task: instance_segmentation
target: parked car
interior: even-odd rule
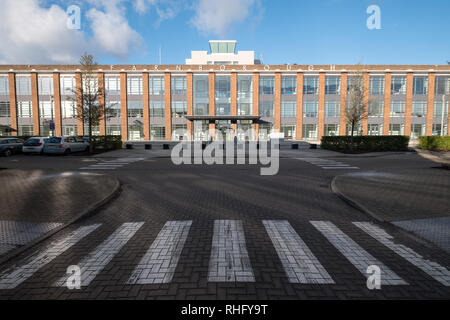
[[[44,154],[64,154],[66,155],[72,152],[89,151],[89,143],[78,137],[70,136],[64,137],[60,136],[58,137],[51,137],[46,140],[44,144]]]
[[[11,137],[9,138],[0,138],[0,154],[6,156],[10,156],[15,153],[19,153],[22,152],[23,140],[18,138]]]
[[[23,145],[22,150],[23,153],[26,154],[34,153],[38,153],[42,154],[43,152],[44,144],[48,137],[32,137],[28,139],[27,139]]]

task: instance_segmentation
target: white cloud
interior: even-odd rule
[[[253,6],[256,4],[257,0],[199,0],[197,4],[194,5],[195,15],[190,22],[198,31],[205,33],[212,33],[221,36],[225,34],[228,31],[232,24],[243,22],[247,17]]]
[[[0,51],[0,63],[4,64],[41,63],[72,63],[78,61],[79,57],[82,52],[85,45],[84,37],[82,32],[75,30],[70,30],[66,28],[67,17],[65,11],[58,6],[53,5],[49,8],[40,8],[37,0],[2,0],[0,14],[0,41],[2,49]]]

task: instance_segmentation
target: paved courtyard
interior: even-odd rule
[[[349,205],[331,191],[330,184],[336,176],[348,173],[381,171],[389,173],[415,170],[435,172],[432,162],[414,154],[397,154],[375,157],[323,157],[320,151],[296,150],[281,152],[280,169],[276,176],[260,176],[259,165],[174,165],[165,153],[139,150],[125,150],[96,157],[30,157],[18,156],[0,159],[0,168],[11,168],[100,173],[117,178],[122,184],[120,194],[94,214],[71,225],[0,266],[0,299],[311,299],[450,299],[450,254],[434,244],[411,234],[390,223],[381,221]],[[367,286],[367,268],[374,265],[381,269],[381,289],[369,290]],[[69,289],[72,277],[67,272],[69,266],[77,266],[81,272],[80,289]],[[442,170],[442,176],[449,172]]]

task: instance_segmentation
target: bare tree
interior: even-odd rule
[[[366,88],[364,88],[364,75],[363,68],[359,67],[350,77],[348,89],[348,95],[346,103],[346,108],[345,113],[346,121],[351,127],[350,150],[353,150],[353,141],[354,131],[355,127],[363,121],[361,120],[367,119],[369,107],[374,101],[373,99],[367,96],[368,92],[368,87],[365,93]]]
[[[80,59],[80,65],[82,85],[76,89],[76,95],[81,98],[80,101],[82,105],[78,107],[81,112],[77,112],[77,118],[83,122],[83,125],[87,123],[88,129],[88,134],[90,146],[90,152],[93,152],[92,133],[93,127],[98,126],[101,120],[106,118],[107,111],[105,106],[100,105],[99,100],[100,97],[104,96],[103,87],[99,87],[98,82],[98,74],[97,76],[98,65],[93,56],[85,52]]]

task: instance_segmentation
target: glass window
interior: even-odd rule
[[[269,135],[272,133],[273,129],[273,124],[271,123],[260,123],[258,132],[259,140],[267,140],[269,139]]]
[[[404,125],[402,124],[390,124],[389,127],[389,135],[395,136],[398,135],[404,135]]]
[[[281,102],[281,117],[296,117],[296,102],[292,101]]]
[[[60,79],[60,87],[61,95],[75,95],[76,93],[76,80],[74,76],[61,76]]]
[[[442,101],[435,101],[434,104],[433,113],[433,117],[441,118],[442,116],[442,105],[443,105]],[[444,118],[446,118],[448,113],[448,101],[445,101],[444,104]]]
[[[369,88],[370,86],[370,94],[373,95],[384,95],[385,81],[385,77],[383,76],[371,76],[370,79]]]
[[[305,101],[303,104],[303,117],[317,117],[318,109],[318,102],[316,101]]]
[[[142,87],[142,76],[128,76],[127,79],[127,94],[130,95],[142,95],[143,92]]]
[[[32,105],[31,101],[18,101],[17,104],[18,117],[21,118],[31,118],[33,113],[32,112]]]
[[[162,101],[150,101],[149,107],[150,109],[150,117],[164,117],[164,102]]]
[[[411,139],[413,139],[415,140],[419,138],[419,136],[421,136],[425,135],[425,130],[426,126],[423,124],[411,124]]]
[[[391,94],[395,95],[396,94],[406,94],[406,77],[404,76],[394,76],[392,77],[391,88]]]
[[[40,101],[39,104],[39,114],[40,118],[52,118],[54,117],[54,113],[53,106],[51,102],[52,101]]]
[[[193,89],[194,115],[209,115],[209,85],[208,83],[209,79],[208,75],[193,75]]]
[[[274,113],[274,105],[273,101],[264,101],[260,102],[260,116],[265,117],[273,117]]]
[[[413,101],[412,104],[412,116],[419,117],[424,117],[426,114],[427,106],[427,102],[423,101]]]
[[[105,94],[108,95],[120,95],[120,89],[121,91],[120,82],[120,76],[116,75],[118,76],[105,76]]]
[[[260,95],[273,95],[274,93],[274,77],[272,76],[261,76],[260,79]]]
[[[121,125],[115,125],[107,124],[106,127],[106,134],[109,135],[113,135],[120,136],[121,134]]]
[[[18,135],[21,136],[33,136],[33,126],[31,125],[18,125]]]
[[[109,118],[120,118],[121,116],[121,102],[119,101],[108,101],[106,104],[106,117]]]
[[[331,94],[335,95],[340,94],[340,77],[338,76],[326,76],[325,83],[325,94]]]
[[[251,115],[253,112],[252,108],[253,104],[253,90],[252,86],[253,82],[253,77],[250,75],[238,75],[237,84],[237,115]]]
[[[284,139],[289,140],[295,139],[296,137],[296,125],[282,125],[281,127],[281,131],[284,135]]]
[[[19,95],[31,95],[31,78],[28,76],[16,76],[16,94]]]
[[[143,140],[144,138],[143,128],[143,124],[136,121],[135,123],[131,124],[128,125],[128,139],[131,140],[137,141],[138,140]]]
[[[62,117],[65,118],[75,118],[77,114],[76,105],[75,101],[66,100],[61,102],[62,113]]]
[[[368,135],[377,136],[382,135],[382,124],[368,124]]]
[[[186,76],[172,76],[171,79],[171,94],[186,94],[187,90]],[[208,78],[208,76],[206,76],[206,81]]]
[[[41,95],[50,95],[54,94],[53,87],[53,78],[50,76],[38,76],[38,93]]]
[[[439,94],[440,95],[445,94],[449,94],[450,81],[450,77],[446,76],[436,76],[435,94]]]
[[[442,133],[442,126],[439,122],[439,124],[433,124],[432,129],[432,135],[434,136],[438,135],[442,135],[446,133],[448,130],[447,131],[447,126],[448,125],[444,124],[444,129]]]
[[[172,116],[173,118],[180,117],[184,117],[186,114],[187,116],[187,102],[185,101],[172,101]]]
[[[340,102],[336,101],[326,101],[325,104],[325,117],[339,117]]]
[[[164,77],[162,76],[150,76],[149,79],[149,94],[152,95],[164,95],[165,90],[165,86]]]
[[[229,115],[231,111],[230,105],[231,101],[231,95],[230,88],[231,90],[230,81],[230,76],[226,75],[217,75],[215,78],[215,115]]]
[[[308,140],[313,140],[317,139],[317,125],[315,124],[303,124],[303,131],[302,133],[303,139]]]
[[[390,116],[393,117],[395,117],[404,116],[405,112],[405,102],[401,101],[392,101],[391,104]]]
[[[82,82],[83,80],[83,93],[86,94],[88,93],[92,95],[96,95],[98,92],[98,77],[94,75],[85,75],[87,76],[83,76]]]
[[[10,105],[9,101],[0,101],[0,117],[10,117]]]
[[[286,95],[296,94],[297,92],[297,77],[295,76],[282,76],[281,79],[281,94],[288,94]]]
[[[127,104],[127,113],[128,117],[143,117],[143,102],[141,101],[128,101]]]
[[[327,136],[338,136],[339,134],[339,125],[337,124],[324,124],[324,135]]]
[[[428,77],[426,76],[414,76],[413,83],[413,94],[418,95],[423,95],[427,94],[428,90]]]
[[[9,78],[6,76],[0,76],[0,95],[9,95]]]
[[[316,95],[318,94],[318,90],[319,80],[317,76],[306,76],[304,77],[303,88],[303,94],[307,95],[311,94]]]
[[[368,115],[374,117],[379,116],[383,116],[384,112],[384,102],[383,100],[379,100],[377,99],[369,104],[368,109]]]
[[[75,125],[64,125],[63,123],[62,128],[62,135],[65,136],[73,136],[77,134],[77,126]]]
[[[165,126],[157,125],[151,125],[150,128],[150,136],[151,140],[165,140]]]

